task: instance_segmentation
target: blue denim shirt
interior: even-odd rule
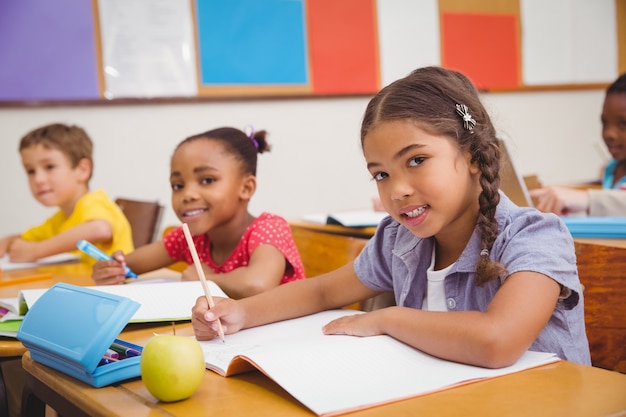
[[[531,346],[530,350],[556,353],[560,358],[587,365],[591,363],[588,343],[585,330],[583,296],[577,270],[573,240],[567,228],[557,215],[542,213],[532,208],[520,208],[514,204],[501,192],[501,199],[496,212],[499,234],[490,252],[490,258],[504,265],[510,274],[522,271],[533,271],[550,277],[563,286],[562,296],[559,300],[548,323]],[[380,224],[375,235],[354,262],[355,273],[366,286],[379,291],[394,290],[397,305],[420,309],[427,286],[426,272],[430,264],[434,243],[432,238],[424,239],[417,237],[390,217],[386,217]],[[446,303],[449,311],[485,311],[497,291],[507,277],[492,280],[480,287],[474,284],[476,265],[480,251],[480,231],[476,228],[464,250],[444,280]]]

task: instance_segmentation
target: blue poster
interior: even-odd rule
[[[309,83],[304,0],[196,0],[196,5],[200,77],[200,84],[208,86],[215,85],[305,85]]]

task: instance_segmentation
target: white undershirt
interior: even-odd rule
[[[445,276],[453,266],[454,263],[443,269],[435,271],[434,269],[435,263],[435,251],[433,248],[431,263],[427,271],[427,280],[428,280],[426,293],[423,300],[422,306],[422,310],[435,311],[448,311],[446,301],[444,283]]]

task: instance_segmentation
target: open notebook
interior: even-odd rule
[[[204,294],[200,281],[185,281],[159,282],[155,283],[138,281],[131,284],[103,286],[92,286],[88,288],[129,298],[137,302],[141,305],[129,322],[150,322],[191,320],[191,309],[198,297]],[[40,289],[28,289],[22,290],[17,298],[10,298],[0,299],[0,305],[4,305],[9,311],[24,314],[49,288]],[[228,297],[213,281],[208,281],[208,283],[212,296]]]
[[[498,369],[489,369],[452,362],[431,356],[388,336],[358,337],[339,335],[324,335],[321,330],[323,325],[338,317],[361,313],[353,310],[333,310],[244,330],[227,336],[224,344],[218,339],[200,342],[204,352],[206,368],[224,376],[230,376],[256,368],[272,379],[313,412],[321,416],[330,416],[375,406],[453,387],[458,385],[517,372],[560,360],[554,354],[528,351],[513,365]]]

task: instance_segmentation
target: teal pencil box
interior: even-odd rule
[[[96,387],[100,387],[131,378],[140,376],[140,362],[142,347],[116,338],[141,305],[129,298],[64,283],[57,283],[45,292],[27,312],[17,334],[17,338],[28,348],[32,359]],[[117,350],[110,350],[112,346]]]

